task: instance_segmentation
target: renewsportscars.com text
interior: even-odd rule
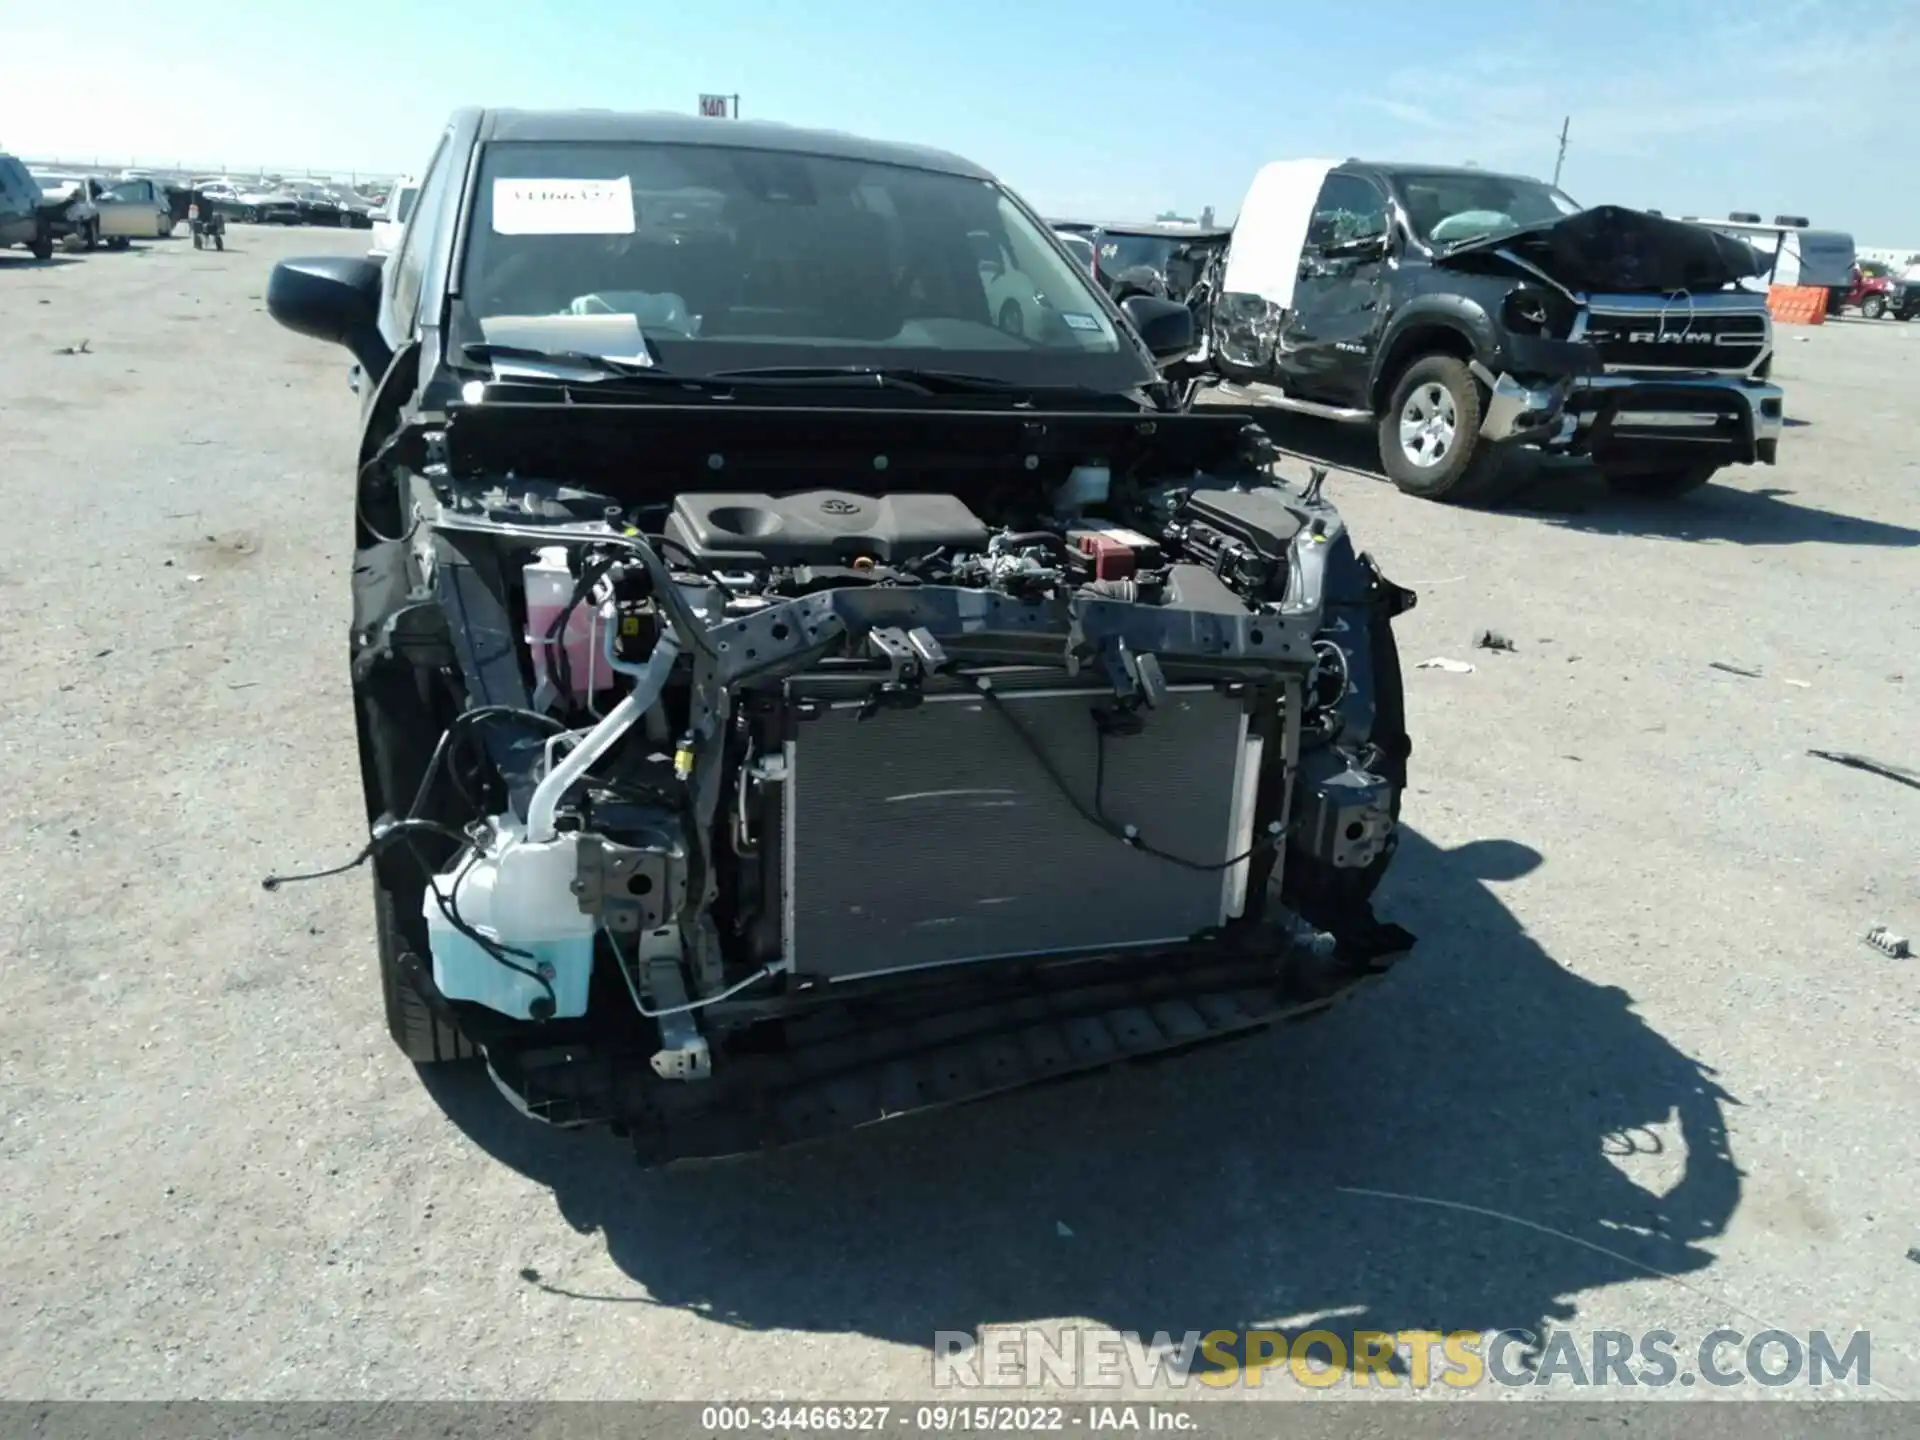
[[[942,1389],[1262,1386],[1293,1383],[1313,1388],[1349,1387],[1470,1389],[1478,1386],[1595,1388],[1870,1387],[1872,1337],[1862,1330],[1841,1335],[1716,1329],[1693,1341],[1670,1331],[1554,1331],[1543,1338],[1521,1331],[1221,1330],[1170,1335],[1072,1327],[1052,1334],[1024,1327],[935,1333],[932,1384]]]

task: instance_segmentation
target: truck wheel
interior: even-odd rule
[[[406,974],[416,952],[400,920],[396,898],[377,869],[372,877],[378,958],[386,1020],[393,1040],[406,1058],[416,1064],[437,1064],[475,1058],[480,1052],[453,1026],[438,1018]]]
[[[1384,470],[1400,491],[1424,499],[1455,502],[1475,499],[1492,487],[1501,460],[1494,447],[1482,444],[1479,433],[1484,413],[1481,389],[1463,360],[1437,353],[1415,360],[1401,375],[1378,422],[1378,442]]]
[[[1721,467],[1706,462],[1691,465],[1661,468],[1633,468],[1618,466],[1601,466],[1603,477],[1611,488],[1623,494],[1645,499],[1671,499],[1706,486]]]
[[[1864,298],[1861,305],[1861,313],[1864,318],[1871,320],[1877,320],[1885,314],[1886,304],[1884,297],[1878,294],[1871,294]]]
[[[35,235],[29,246],[30,252],[35,259],[41,261],[49,260],[52,256],[54,247],[52,236],[44,231]]]

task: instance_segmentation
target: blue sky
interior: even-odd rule
[[[1164,209],[1231,217],[1253,169],[1270,158],[1325,155],[1478,164],[1550,175],[1562,116],[1573,117],[1562,184],[1580,201],[1658,207],[1670,214],[1793,213],[1852,232],[1861,246],[1920,246],[1920,186],[1914,183],[1913,138],[1920,115],[1920,4],[1902,0],[1362,0],[1335,7],[1315,0],[963,0],[730,0],[463,0],[331,0],[310,6],[239,0],[0,0],[0,147],[35,158],[386,171],[418,167],[445,112],[470,103],[693,110],[701,91],[739,93],[744,115],[937,144],[988,165],[1045,211],[1149,216]]]

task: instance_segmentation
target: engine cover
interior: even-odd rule
[[[1100,740],[1091,713],[1110,691],[1064,687],[1057,673],[1043,690],[996,684],[1005,712],[969,690],[930,691],[917,709],[883,709],[863,721],[849,683],[819,678],[789,682],[789,700],[811,713],[790,731],[784,816],[784,942],[796,973],[835,980],[964,961],[1178,942],[1221,923],[1239,906],[1246,866],[1198,872],[1133,849],[1080,814],[1011,727],[1017,720],[1086,808],[1093,809]],[[1102,804],[1109,820],[1130,825],[1154,848],[1200,864],[1223,865],[1252,842],[1251,766],[1244,701],[1205,687],[1175,687],[1138,734],[1106,737]]]
[[[812,491],[784,496],[741,493],[683,493],[676,498],[665,532],[707,564],[744,569],[764,569],[771,566],[844,565],[861,558],[896,563],[920,557],[944,546],[955,551],[983,551],[989,538],[985,525],[958,498],[949,495],[904,493],[878,496],[832,491]]]

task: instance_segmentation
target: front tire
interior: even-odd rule
[[[35,260],[46,261],[52,258],[54,247],[52,236],[44,231],[35,236],[28,247]]]
[[[1672,499],[1699,489],[1708,484],[1721,467],[1712,463],[1658,468],[1602,466],[1602,474],[1607,484],[1617,492],[1640,499],[1659,500]]]
[[[459,1030],[438,1017],[407,975],[417,955],[399,918],[396,899],[377,869],[372,880],[378,960],[386,1022],[392,1039],[405,1057],[416,1065],[443,1064],[476,1058],[479,1052]]]
[[[387,1030],[408,1060],[421,1065],[470,1059],[479,1052],[456,1028],[440,1018],[414,983],[410,971],[427,964],[429,941],[422,910],[428,884],[420,858],[435,870],[447,844],[429,836],[417,842],[400,841],[373,859],[373,899],[378,965]],[[370,818],[380,813],[404,814],[430,763],[433,747],[425,737],[436,734],[433,709],[420,674],[409,667],[388,663],[354,682],[362,783]]]
[[[1886,303],[1884,297],[1878,294],[1873,294],[1864,298],[1861,307],[1861,315],[1868,320],[1877,320],[1883,317],[1886,311]]]
[[[1402,372],[1378,421],[1378,442],[1383,469],[1398,489],[1417,498],[1447,502],[1471,501],[1489,490],[1497,474],[1501,458],[1494,447],[1482,441],[1479,432],[1484,416],[1484,397],[1464,360],[1437,353],[1416,360]]]

